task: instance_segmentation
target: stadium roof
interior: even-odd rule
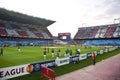
[[[2,8],[0,8],[0,19],[8,21],[11,21],[25,24],[30,24],[37,25],[41,26],[46,27],[54,23],[55,21],[45,19],[31,16],[24,14],[12,11],[7,10]]]

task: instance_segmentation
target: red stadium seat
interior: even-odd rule
[[[22,36],[28,36],[28,34],[24,31],[18,31],[19,35]]]
[[[8,35],[8,34],[5,29],[0,29],[0,35],[4,35],[4,36]]]

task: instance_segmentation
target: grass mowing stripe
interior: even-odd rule
[[[73,71],[83,68],[92,64],[92,62],[91,58],[90,58],[83,60],[78,63],[79,64],[74,64],[72,63],[62,66],[54,68],[53,67],[53,71],[54,69],[57,75],[55,76],[59,76]],[[40,76],[40,72],[37,72],[32,74],[21,76],[16,78],[10,79],[8,80],[48,80],[47,78],[43,78],[41,79]],[[102,60],[110,57],[116,55],[120,53],[120,49],[118,49],[104,54],[99,55],[98,54],[96,62],[102,61]]]

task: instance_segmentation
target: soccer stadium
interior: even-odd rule
[[[53,36],[51,32],[49,31],[48,26],[52,25],[52,24],[56,23],[56,21],[43,18],[36,17],[13,11],[2,8],[0,8],[0,52],[1,50],[0,57],[0,80],[66,80],[63,75],[68,74],[77,70],[82,70],[83,68],[95,65],[96,66],[105,60],[117,55],[119,55],[120,51],[120,23],[116,23],[99,25],[94,26],[78,27],[78,30],[72,39],[71,37],[71,33],[69,32],[58,32],[58,36]],[[120,74],[115,75],[117,78],[112,80],[119,80],[120,78]],[[93,57],[93,53],[94,55],[96,60],[93,65],[93,63],[92,59]],[[73,80],[82,80],[77,78],[78,79],[70,79]],[[106,79],[101,79],[104,80],[108,80]],[[89,80],[93,80],[95,79],[91,79]],[[83,79],[86,80],[88,79]]]

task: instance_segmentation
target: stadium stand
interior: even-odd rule
[[[0,28],[4,28],[6,26],[2,23],[0,23]]]
[[[18,36],[19,34],[13,29],[6,29],[7,32],[9,36]]]
[[[120,26],[116,28],[116,30],[113,35],[115,37],[120,37]]]
[[[98,31],[98,29],[95,29],[92,37],[95,38],[96,35]]]
[[[90,46],[88,45],[103,46],[120,46],[120,24],[119,23],[117,24],[112,24],[104,25],[89,27],[79,28],[77,33],[76,34],[74,38],[74,42],[75,40],[78,45],[85,45]]]
[[[52,35],[46,27],[54,23],[55,21],[48,20],[40,18],[34,17],[19,13],[11,11],[5,10],[7,9],[0,8],[0,46],[4,45],[9,46],[14,46],[21,45],[25,46],[30,45],[36,45],[34,46],[41,45],[55,45],[52,43],[54,43],[53,39],[54,39]],[[92,45],[99,46],[97,45],[104,46],[108,45],[115,46],[120,46],[120,24],[107,24],[109,25],[104,25],[94,26],[79,28],[78,31],[75,36],[73,40],[71,38],[71,41],[67,42],[68,44],[75,45]]]
[[[19,36],[25,37],[29,35],[25,32],[27,31],[18,31]]]
[[[11,46],[24,45],[22,46],[31,45],[52,45],[53,37],[52,35],[47,28],[47,26],[48,26],[54,23],[55,21],[48,20],[40,18],[34,17],[19,13],[11,11],[5,10],[7,9],[0,8],[0,46],[7,45],[7,46]]]
[[[113,33],[115,32],[116,28],[117,27],[108,27],[106,32],[104,36],[105,37],[113,37]]]
[[[0,29],[0,34],[1,36],[5,36],[8,35],[5,29]]]
[[[86,40],[84,43],[84,45],[90,45],[99,46],[97,45],[102,46],[120,46],[120,39],[103,39],[99,40]]]

